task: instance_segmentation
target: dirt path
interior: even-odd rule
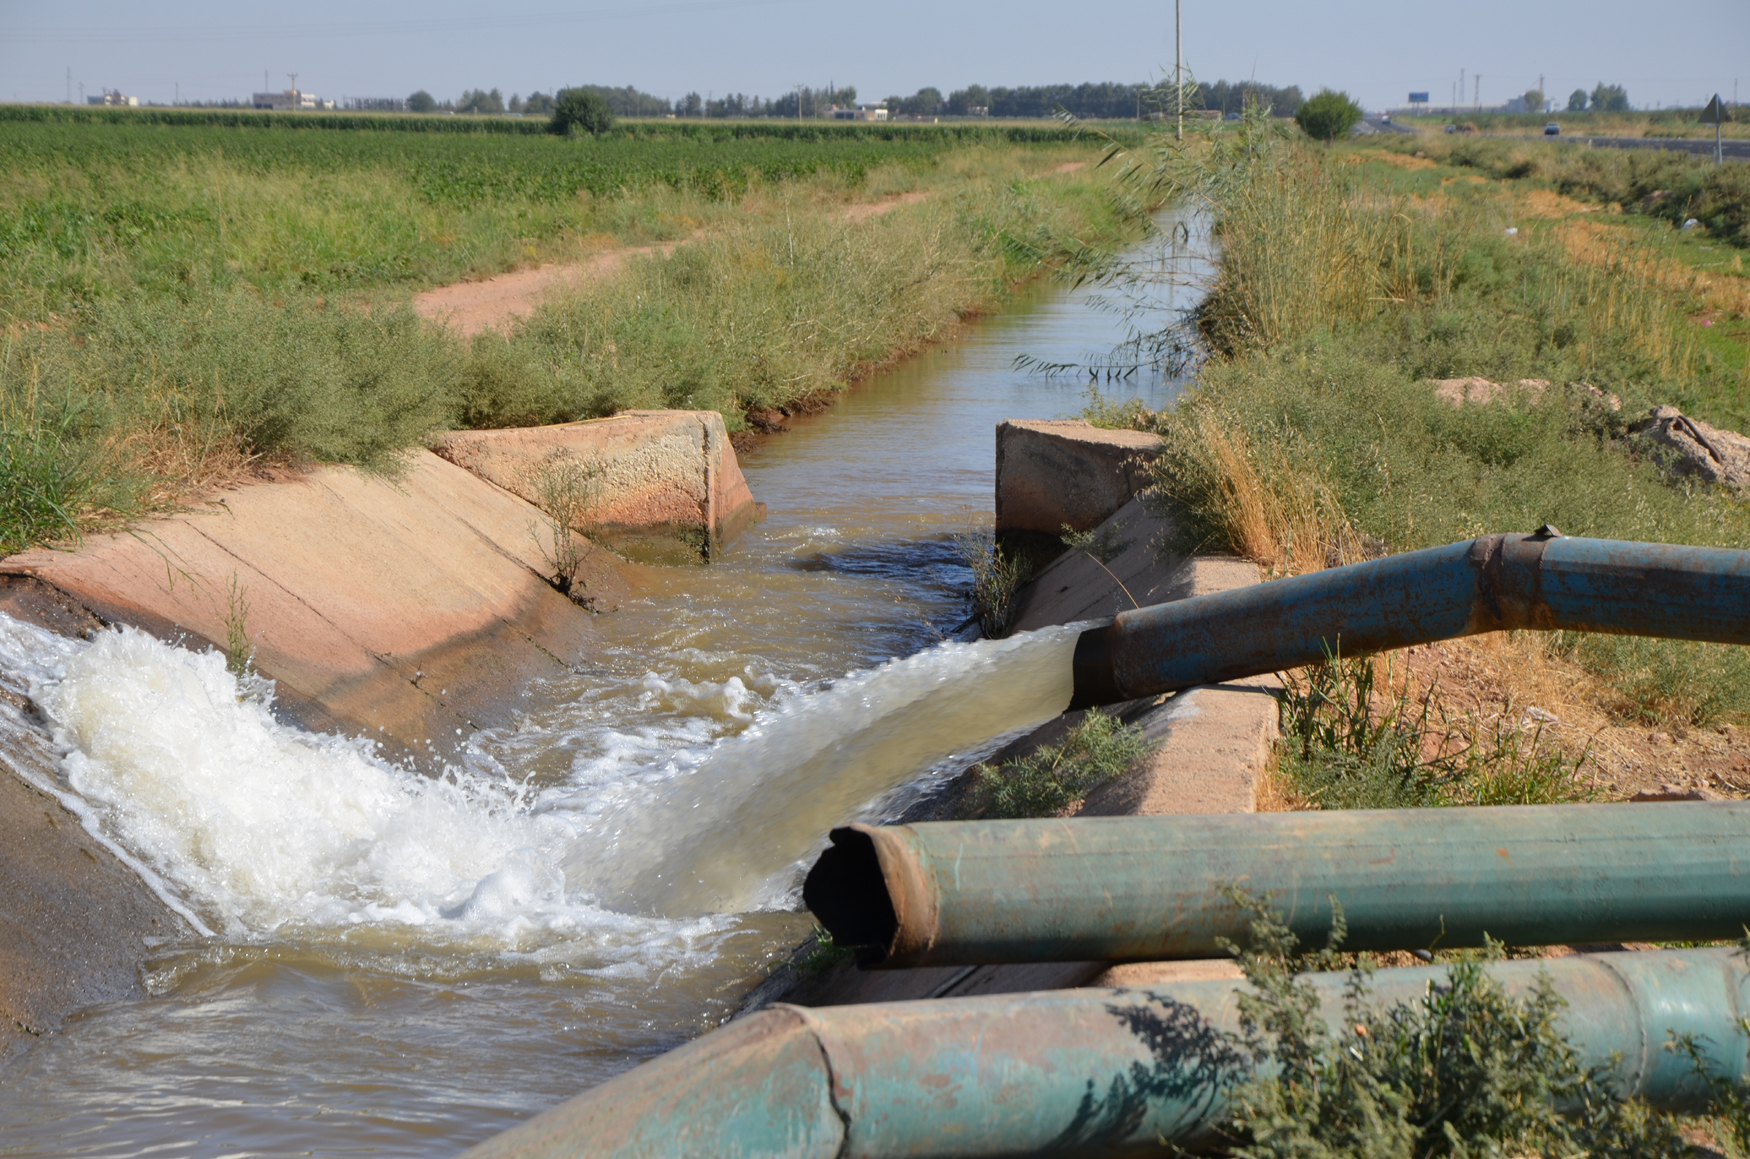
[[[481,281],[468,281],[435,288],[414,297],[415,310],[426,318],[454,328],[467,338],[489,329],[499,329],[531,313],[550,290],[602,280],[620,271],[630,258],[656,253],[666,256],[681,243],[673,241],[650,245],[621,247],[600,252],[578,262],[550,264],[512,272]]]
[[[621,271],[631,258],[652,254],[669,255],[677,247],[700,236],[697,232],[689,238],[650,245],[618,247],[599,252],[577,262],[550,263],[534,268],[514,271],[485,280],[459,282],[425,291],[412,300],[419,315],[457,330],[463,337],[472,337],[488,329],[504,329],[515,319],[529,316],[548,292],[603,280]],[[870,203],[849,206],[840,213],[843,221],[857,223],[884,215],[891,210],[926,200],[928,192],[913,191]]]
[[[928,197],[928,193],[923,191],[915,191],[893,196],[879,201],[851,206],[844,210],[841,215],[842,219],[852,223],[864,221],[881,216],[896,208],[921,202]]]

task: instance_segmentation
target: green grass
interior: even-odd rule
[[[1166,165],[1182,188],[1201,192],[1217,217],[1224,264],[1195,322],[1216,354],[1180,405],[1155,419],[1166,445],[1155,466],[1159,495],[1174,508],[1180,547],[1238,551],[1282,573],[1550,523],[1571,535],[1741,548],[1750,547],[1750,506],[1723,489],[1667,477],[1623,435],[1648,406],[1668,403],[1725,428],[1750,429],[1750,380],[1737,347],[1710,347],[1693,298],[1671,285],[1660,225],[1605,230],[1592,261],[1575,260],[1562,224],[1518,215],[1519,198],[1548,180],[1443,183],[1455,170],[1349,164],[1368,151],[1326,150],[1262,139],[1259,157],[1212,172],[1202,153],[1168,154]],[[1570,653],[1614,682],[1629,715],[1698,720],[1750,717],[1750,662],[1738,647],[1586,641]],[[1547,390],[1458,409],[1436,398],[1429,380],[1476,375],[1504,383],[1546,379]],[[1620,412],[1606,406],[1602,392],[1621,397]]]
[[[1468,805],[1548,804],[1590,800],[1594,795],[1580,777],[1585,761],[1544,743],[1540,725],[1528,730],[1515,718],[1484,724],[1471,715],[1452,715],[1432,686],[1420,698],[1378,682],[1378,668],[1373,660],[1335,657],[1289,677],[1282,694],[1282,742],[1278,749],[1279,771],[1298,799],[1322,809],[1365,809]]]
[[[773,125],[636,125],[598,139],[565,140],[542,134],[392,131],[365,118],[339,129],[296,118],[101,115],[13,119],[0,110],[0,427],[10,459],[0,465],[0,546],[24,547],[163,507],[257,457],[347,463],[388,471],[435,429],[573,420],[636,406],[719,408],[735,430],[748,406],[783,406],[827,394],[993,304],[1052,259],[1039,240],[1066,231],[1109,245],[1129,236],[1101,175],[1054,175],[1056,166],[1094,153],[1064,131],[866,131],[857,127]],[[621,245],[689,239],[672,257],[633,261],[619,276],[553,298],[512,332],[467,341],[418,319],[407,303],[417,289]],[[861,223],[843,218],[845,204],[915,190],[928,200]]]

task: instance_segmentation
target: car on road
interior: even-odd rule
[[[1559,135],[1561,130],[1558,122],[1548,122],[1544,127],[1543,131],[1544,135],[1551,136]]]

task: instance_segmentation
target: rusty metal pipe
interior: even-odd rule
[[[1208,1143],[1228,1112],[1226,1083],[1251,1065],[1226,1036],[1238,1029],[1235,982],[1180,983],[1146,990],[1079,990],[814,1009],[780,1006],[743,1019],[620,1076],[466,1152],[463,1159],[653,1159],[695,1155],[734,1159],[761,1157],[921,1157],[1154,1155]],[[1738,1076],[1745,1060],[1746,963],[1730,949],[1582,955],[1559,960],[1500,962],[1490,972],[1511,993],[1525,993],[1544,970],[1567,1003],[1561,1025],[1583,1066],[1615,1067],[1617,1093],[1670,1110],[1696,1109],[1703,1094],[1684,1056],[1664,1049],[1671,1033],[1694,1034],[1715,1073]],[[1414,1002],[1446,978],[1443,967],[1381,970],[1372,978],[1375,1003]],[[1341,1018],[1346,974],[1311,975],[1327,1020]]]
[[[1221,891],[1229,883],[1270,901],[1305,944],[1321,944],[1331,925],[1333,897],[1343,906],[1351,950],[1401,950],[1482,945],[1485,935],[1516,945],[1723,939],[1740,936],[1750,918],[1750,801],[1530,806],[949,822],[839,828],[804,882],[804,900],[837,943],[856,948],[860,963],[895,967],[1093,960],[1152,960],[1220,956],[1219,940],[1243,941],[1247,918]]]
[[[1566,537],[1547,529],[1533,535],[1496,535],[1127,612],[1081,635],[1075,653],[1074,708],[1113,703],[1302,666],[1337,652],[1361,654],[1504,629],[1563,629],[1740,644],[1750,643],[1750,552]]]

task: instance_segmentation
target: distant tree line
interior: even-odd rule
[[[936,87],[924,87],[911,96],[889,95],[882,103],[893,118],[939,117],[1046,118],[1065,112],[1083,119],[1129,119],[1158,114],[1173,107],[1172,83],[1136,84],[1105,82],[993,88],[975,84],[945,95]],[[855,107],[858,89],[849,86],[814,89],[806,85],[771,99],[739,93],[701,96],[697,91],[673,101],[634,89],[584,85],[570,90],[598,96],[616,117],[757,118],[830,117],[832,110]],[[1236,115],[1253,99],[1281,118],[1295,115],[1305,98],[1298,86],[1279,87],[1255,82],[1186,82],[1185,107]],[[423,89],[409,96],[406,107],[415,112],[453,112],[458,114],[551,116],[556,96],[536,91],[525,98],[513,93],[508,100],[496,89],[468,89],[457,100],[440,102]]]
[[[1619,112],[1628,111],[1630,107],[1628,96],[1624,87],[1619,85],[1605,85],[1600,81],[1589,95],[1584,89],[1575,89],[1568,99],[1567,108],[1568,112]]]

